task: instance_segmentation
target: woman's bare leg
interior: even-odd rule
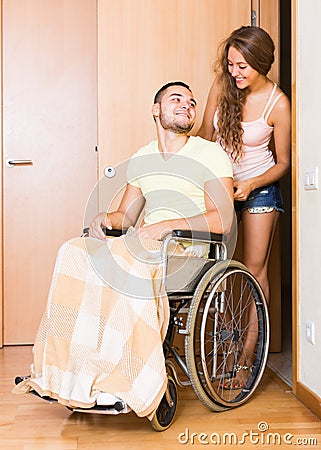
[[[280,212],[273,210],[273,212],[261,214],[251,214],[247,211],[243,212],[242,220],[243,224],[243,250],[242,261],[259,282],[265,295],[266,299],[269,305],[269,292],[268,269],[268,263],[275,231]]]
[[[242,217],[243,227],[243,250],[242,261],[259,282],[261,286],[268,304],[269,301],[268,263],[276,226],[280,213],[274,210],[270,213],[258,214],[251,214],[247,211],[244,212]],[[240,358],[238,362],[239,369],[234,378],[226,383],[224,387],[227,388],[241,389],[245,384],[249,375],[246,368],[252,364],[258,333],[258,326],[256,314],[256,309],[253,304],[248,311],[247,323],[249,323],[246,336],[243,342],[243,350]]]

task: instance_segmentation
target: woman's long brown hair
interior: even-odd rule
[[[234,79],[228,69],[228,52],[230,47],[233,47],[241,53],[247,63],[255,70],[261,74],[266,75],[269,71],[274,60],[274,44],[269,34],[261,28],[253,26],[243,26],[232,32],[230,36],[220,44],[218,52],[218,57],[214,65],[214,70],[219,87],[218,106],[218,140],[225,149],[230,151],[235,162],[239,160],[242,154],[243,139],[242,141],[243,132],[242,123],[243,109],[248,91],[247,89],[238,89]]]

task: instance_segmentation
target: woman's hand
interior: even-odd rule
[[[93,220],[90,225],[89,230],[89,236],[92,237],[103,240],[107,239],[105,234],[102,230],[102,227],[106,227],[108,229],[113,229],[112,224],[108,217],[108,213],[102,212],[104,213],[99,213]]]
[[[255,188],[252,183],[250,178],[249,180],[234,182],[234,200],[241,201],[246,201],[250,194]]]

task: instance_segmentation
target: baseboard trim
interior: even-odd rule
[[[321,398],[317,397],[319,396],[310,390],[310,389],[300,382],[296,382],[295,386],[295,390],[285,381],[279,376],[277,372],[267,365],[265,371],[268,376],[269,376],[285,391],[292,391],[296,398],[300,401],[313,413],[321,420]]]
[[[296,382],[296,397],[308,408],[318,417],[321,419],[321,398],[300,382]]]

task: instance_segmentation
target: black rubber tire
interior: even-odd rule
[[[151,420],[151,424],[155,431],[163,431],[169,428],[173,421],[175,416],[177,405],[177,388],[175,382],[171,376],[168,376],[168,384],[167,388],[169,391],[173,404],[172,406],[169,405],[166,396],[166,392],[164,395],[152,419]]]

